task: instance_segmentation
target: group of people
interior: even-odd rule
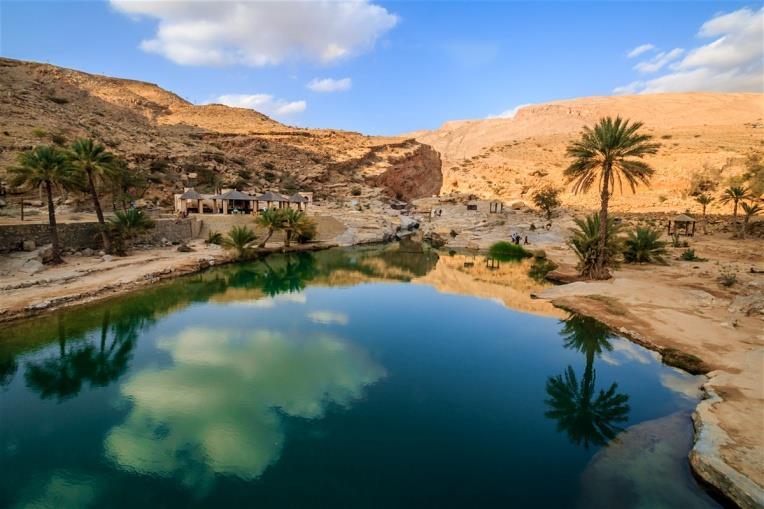
[[[514,233],[511,235],[511,239],[514,244],[520,245],[522,236],[517,233]],[[528,245],[530,244],[527,236],[525,236],[522,243],[524,245]]]

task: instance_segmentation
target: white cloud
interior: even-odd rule
[[[634,69],[644,73],[653,73],[658,71],[671,62],[672,62],[679,58],[685,51],[681,48],[676,48],[666,52],[661,52],[656,55],[650,60],[637,63],[634,67]]]
[[[617,94],[630,93],[652,93],[685,91],[760,92],[764,91],[764,8],[755,11],[748,8],[744,8],[730,13],[717,15],[702,25],[698,33],[699,38],[714,39],[708,43],[689,50],[684,57],[667,66],[669,72],[652,79],[643,81],[634,81],[626,85],[617,87],[612,91]]]
[[[634,48],[627,54],[628,58],[634,58],[638,56],[651,50],[655,49],[655,45],[647,43],[649,44],[643,44]]]
[[[111,5],[118,11],[130,16],[154,18],[158,20],[157,30],[153,38],[142,41],[141,48],[145,51],[159,54],[181,65],[203,65],[222,66],[236,64],[255,66],[276,65],[291,59],[303,59],[327,63],[351,56],[370,49],[381,35],[395,26],[399,18],[385,9],[366,0],[289,2],[235,0],[227,1],[195,0],[110,0]]]
[[[531,103],[524,103],[526,104],[521,104],[496,115],[490,115],[487,117],[488,119],[505,118],[514,118],[520,109],[534,105]]]
[[[351,88],[352,84],[351,78],[334,79],[330,78],[325,78],[321,79],[317,78],[310,81],[306,87],[313,91],[326,93],[331,92],[345,91]]]
[[[349,318],[346,314],[329,311],[314,311],[307,314],[308,319],[316,323],[327,325],[332,324],[347,325],[349,321]]]
[[[253,109],[257,111],[271,116],[284,117],[303,112],[307,108],[307,104],[305,100],[292,101],[290,102],[282,99],[278,99],[269,94],[226,94],[218,97],[216,102],[233,107],[246,108]]]

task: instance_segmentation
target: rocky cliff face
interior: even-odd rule
[[[256,111],[219,105],[195,105],[151,83],[93,75],[49,65],[0,58],[0,107],[4,124],[0,139],[0,180],[19,152],[41,144],[66,144],[81,136],[95,137],[122,158],[130,169],[150,183],[144,197],[150,203],[168,205],[172,195],[186,185],[193,185],[202,191],[210,191],[216,187],[231,187],[254,192],[273,190],[284,192],[311,190],[320,198],[341,199],[359,191],[369,198],[399,195],[408,199],[420,196],[416,187],[398,177],[423,184],[422,191],[430,194],[439,190],[442,178],[439,161],[431,149],[412,139],[393,137],[372,137],[352,132],[323,129],[303,129],[286,126]],[[372,175],[386,174],[385,178],[368,178]]]

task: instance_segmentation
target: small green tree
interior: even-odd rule
[[[235,251],[238,259],[241,260],[247,258],[257,238],[255,233],[249,228],[245,226],[234,226],[222,240],[222,245],[227,249]]]
[[[315,223],[303,212],[295,209],[289,208],[287,209],[282,209],[281,218],[282,216],[282,228],[285,233],[284,247],[286,248],[290,247],[291,240],[296,237],[298,240],[301,235],[315,230]]]
[[[568,243],[575,253],[579,260],[578,269],[582,276],[590,278],[600,269],[599,260],[600,218],[599,214],[595,213],[583,219],[575,219],[577,228],[570,228],[572,235]],[[606,266],[617,267],[618,257],[621,252],[622,241],[618,235],[621,229],[620,225],[616,224],[613,218],[608,218],[606,228],[605,260]]]
[[[707,219],[706,214],[707,208],[713,201],[713,197],[707,194],[703,193],[695,197],[695,201],[702,206],[703,230],[704,234],[707,234]]]
[[[551,219],[554,209],[558,208],[561,204],[559,197],[560,189],[550,184],[541,188],[534,193],[532,197],[534,204],[544,212],[548,220]]]
[[[763,209],[759,204],[744,202],[741,205],[744,212],[745,213],[744,222],[741,232],[741,237],[744,239],[746,235],[750,219],[752,217],[760,213]]]
[[[655,262],[663,264],[665,260],[663,257],[667,252],[666,248],[667,242],[660,240],[661,232],[651,228],[638,227],[634,230],[628,232],[624,244],[624,260],[628,263],[648,263]]]
[[[47,203],[52,250],[51,263],[62,263],[61,250],[58,234],[53,197],[53,188],[73,189],[80,188],[82,183],[67,157],[63,151],[53,146],[38,146],[32,150],[19,154],[17,164],[9,169],[11,177],[11,185],[29,189],[44,188],[47,198]]]

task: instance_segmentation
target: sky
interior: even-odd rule
[[[372,134],[396,134],[437,127],[447,120],[513,115],[518,106],[584,96],[684,91],[735,91],[764,92],[764,9],[761,2],[647,2],[643,1],[585,2],[373,1],[131,0],[0,0],[0,56],[51,63],[88,72],[153,82],[196,104],[215,102],[256,109],[290,125],[346,129]]]

